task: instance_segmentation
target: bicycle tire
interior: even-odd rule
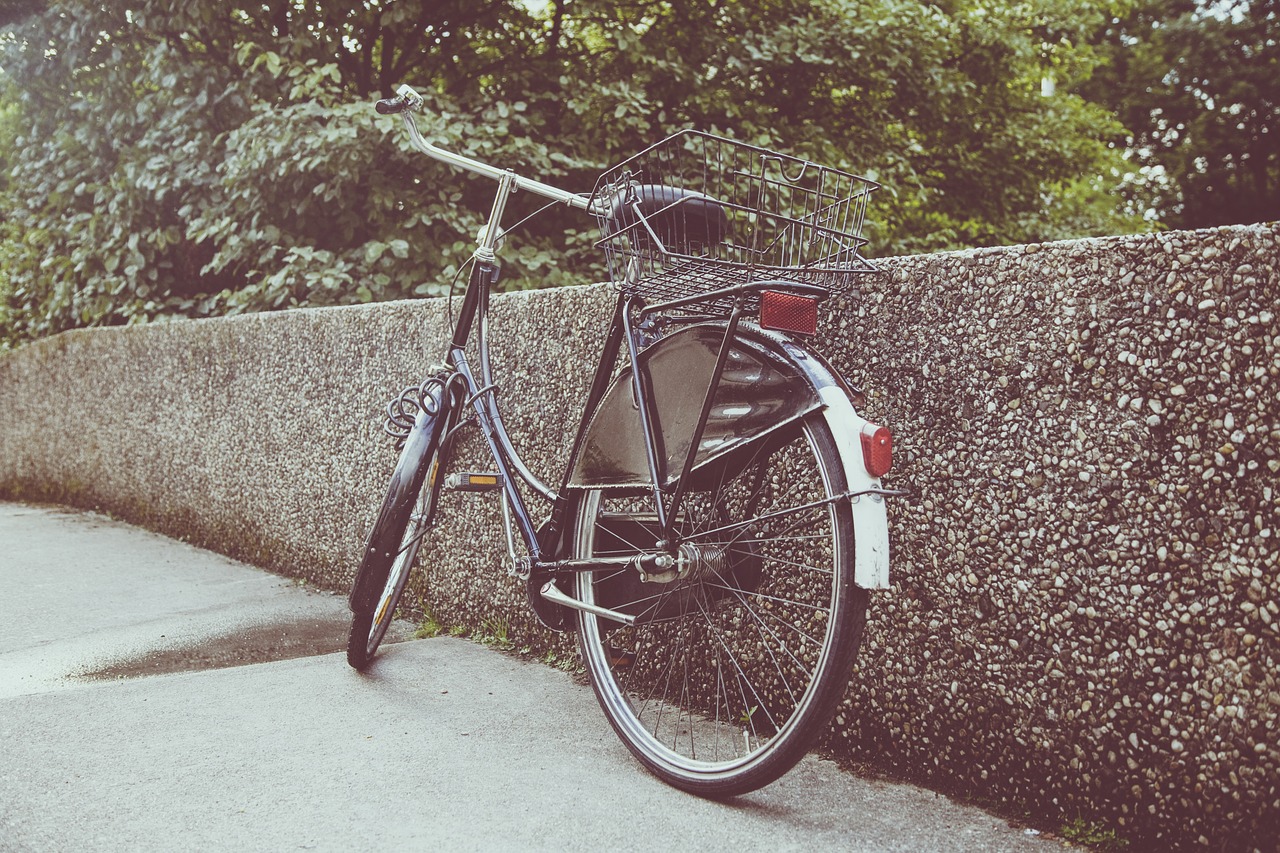
[[[742,794],[771,783],[792,768],[817,741],[847,689],[865,621],[868,592],[855,586],[852,513],[846,500],[825,500],[846,490],[845,475],[832,434],[821,411],[758,440],[692,489],[678,521],[683,542],[701,546],[706,562],[688,578],[667,583],[643,583],[633,576],[581,573],[577,581],[578,598],[638,616],[632,627],[583,612],[577,614],[580,645],[590,680],[603,711],[622,741],[648,770],[679,789],[714,799]],[[584,494],[575,518],[573,546],[580,558],[652,547],[656,527],[644,501],[595,490]]]
[[[376,521],[366,545],[353,590],[352,610],[353,616],[347,644],[347,662],[360,672],[367,669],[386,635],[417,558],[424,535],[432,522],[441,487],[441,447],[439,442],[427,441],[425,456],[421,451],[415,452],[415,444],[411,437],[401,455]],[[355,600],[362,585],[383,588],[378,598],[366,604]],[[394,550],[376,547],[378,542],[398,542]]]

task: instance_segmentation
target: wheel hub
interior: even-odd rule
[[[696,582],[712,576],[723,576],[727,563],[725,552],[722,548],[714,545],[707,546],[684,542],[680,547],[675,557],[668,556],[661,564],[662,570],[654,572],[640,571],[641,582],[650,583],[669,583],[677,581],[687,581]]]
[[[727,565],[726,552],[716,545],[706,546],[690,543],[683,543],[677,556],[676,568],[679,579],[701,580],[710,576],[723,576]]]

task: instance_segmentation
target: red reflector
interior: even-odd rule
[[[760,325],[764,328],[810,335],[816,333],[817,317],[817,302],[816,298],[776,291],[763,291],[761,295],[760,310]]]
[[[888,428],[867,423],[860,434],[864,458],[864,464],[869,474],[874,477],[880,477],[887,473],[892,466],[892,435]]]

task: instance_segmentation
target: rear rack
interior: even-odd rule
[[[831,294],[850,288],[857,276],[877,271],[860,252],[867,241],[861,235],[870,194],[880,186],[867,178],[755,146],[687,129],[670,137],[605,172],[597,183],[590,202],[604,236],[597,245],[605,252],[611,282],[648,300],[667,301],[719,291],[734,285],[771,281],[814,285]],[[728,310],[733,300],[722,295],[708,297],[707,310]],[[758,295],[750,296],[746,310],[756,310]]]

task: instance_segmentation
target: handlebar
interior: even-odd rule
[[[584,211],[593,211],[590,198],[515,174],[511,170],[499,168],[468,157],[450,152],[427,141],[418,130],[413,114],[423,104],[423,100],[409,85],[402,85],[397,91],[397,97],[378,101],[375,105],[376,112],[383,115],[401,114],[413,145],[423,153],[443,163],[498,181],[509,180],[514,189],[524,190]]]

